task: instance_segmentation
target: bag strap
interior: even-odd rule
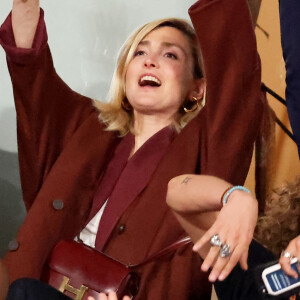
[[[145,260],[140,263],[133,265],[129,265],[129,267],[139,267],[151,262],[164,256],[172,252],[173,252],[182,246],[190,244],[192,241],[190,237],[188,236],[185,237],[173,243],[154,254],[149,256]]]

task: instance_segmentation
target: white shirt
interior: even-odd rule
[[[98,212],[90,221],[82,231],[81,231],[79,235],[79,239],[85,244],[90,247],[95,248],[95,243],[98,230],[100,221],[107,203],[108,199],[106,201]],[[74,239],[78,241],[78,237],[77,237]]]

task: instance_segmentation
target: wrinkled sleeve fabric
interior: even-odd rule
[[[221,177],[234,184],[243,184],[249,168],[253,151],[254,142],[257,136],[263,112],[263,98],[261,94],[261,79],[260,60],[257,52],[255,35],[253,30],[248,7],[246,1],[236,0],[200,0],[191,7],[189,11],[192,22],[197,33],[204,61],[204,71],[207,84],[206,93],[206,101],[204,109],[199,113],[198,117],[202,127],[200,162],[200,173]]]
[[[0,43],[6,52],[9,71],[11,77],[17,115],[17,132],[21,182],[26,209],[30,208],[43,182],[60,153],[73,134],[84,121],[94,110],[91,99],[82,96],[71,90],[58,76],[53,65],[51,54],[47,42],[47,35],[43,11],[42,9],[32,48],[28,49],[16,48],[12,27],[11,13],[0,28]]]

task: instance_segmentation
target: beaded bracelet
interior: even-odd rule
[[[236,190],[241,190],[246,192],[250,194],[251,194],[250,190],[244,187],[245,186],[241,186],[237,185],[239,186],[233,186],[229,188],[226,190],[225,191],[221,199],[221,202],[223,206],[228,202],[228,199],[231,193]]]

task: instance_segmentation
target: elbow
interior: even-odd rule
[[[168,184],[166,198],[166,202],[167,204],[172,210],[177,211],[182,211],[183,207],[184,207],[183,198],[184,198],[183,193],[181,189],[181,186],[182,176],[178,176],[171,179]]]
[[[176,178],[172,178],[168,183],[167,189],[166,200],[167,205],[171,208],[173,208],[174,202],[174,179]]]

